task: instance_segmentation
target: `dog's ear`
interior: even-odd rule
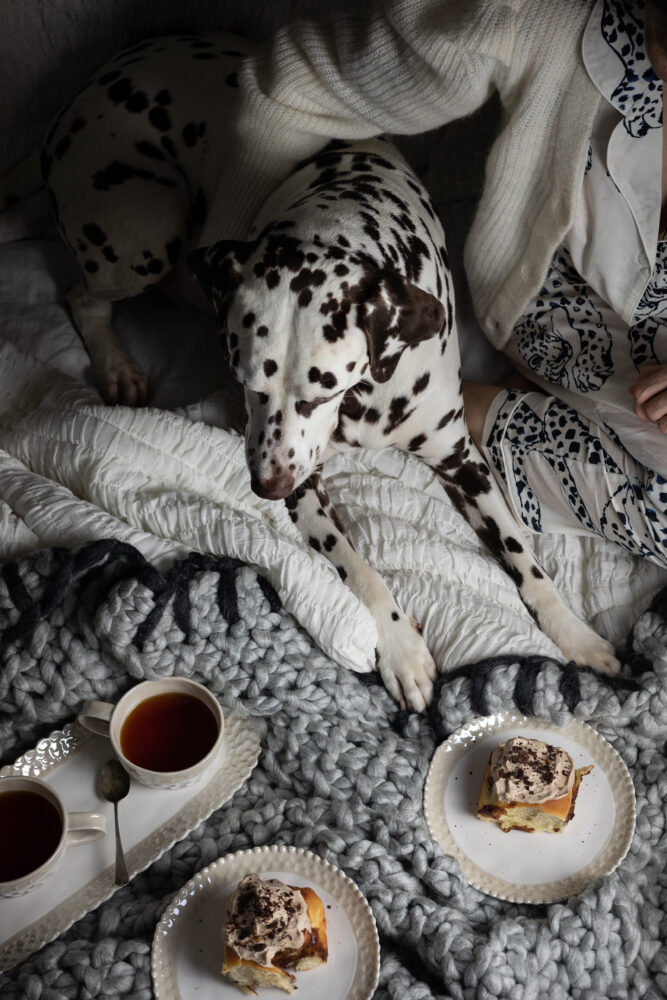
[[[214,306],[222,325],[227,311],[237,289],[242,282],[242,266],[248,259],[257,245],[255,241],[241,241],[223,240],[211,246],[197,249],[188,256],[187,263],[190,273],[206,297]]]
[[[376,382],[382,383],[391,378],[405,349],[437,335],[442,329],[445,318],[445,307],[434,296],[411,283],[397,272],[377,268],[366,275],[361,284],[357,305],[357,323],[367,337],[371,375]]]

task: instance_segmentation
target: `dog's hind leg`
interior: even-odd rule
[[[147,402],[147,379],[145,374],[118,340],[112,327],[112,301],[92,296],[82,281],[73,287],[66,296],[73,320],[83,340],[91,359],[98,388],[103,399],[108,404],[122,403],[131,406],[141,406]]]
[[[160,283],[176,264],[185,246],[190,230],[187,196],[178,187],[148,186],[140,179],[130,179],[97,195],[95,215],[87,206],[85,197],[77,198],[72,178],[61,176],[54,198],[60,232],[76,259],[83,279],[67,296],[72,316],[92,360],[96,381],[104,401],[110,404],[141,405],[147,401],[147,379],[135,361],[118,340],[112,326],[112,307],[114,302],[134,297]]]
[[[376,663],[386,688],[402,707],[422,712],[431,700],[436,670],[434,662],[414,622],[404,614],[397,604],[379,573],[362,560],[353,548],[321,482],[319,472],[315,472],[285,500],[290,515],[309,545],[332,562],[344,582],[371,612],[377,624],[378,638],[376,649]]]
[[[437,433],[427,440],[417,452],[438,474],[449,497],[516,584],[522,600],[540,628],[560,649],[566,658],[606,674],[616,674],[620,667],[611,644],[575,615],[566,604],[553,582],[539,564],[528,547],[522,533],[488,467],[469,434],[461,414],[457,414],[447,428],[448,445],[441,439],[438,450]]]

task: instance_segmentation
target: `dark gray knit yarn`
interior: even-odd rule
[[[238,562],[193,555],[162,576],[129,546],[112,541],[93,543],[75,552],[47,550],[0,569],[0,745],[3,764],[11,761],[45,733],[70,721],[85,698],[112,699],[141,678],[180,674],[205,682],[228,707],[244,706],[263,740],[259,766],[234,797],[174,848],[54,942],[0,978],[2,1000],[122,997],[151,998],[150,951],[156,921],[176,890],[198,870],[226,852],[262,844],[292,844],[311,849],[342,868],[358,884],[374,910],[382,943],[382,970],[376,1000],[437,1000],[469,998],[520,1000],[622,1000],[664,996],[667,989],[667,952],[661,927],[667,902],[664,749],[667,736],[667,675],[665,599],[661,594],[635,625],[626,654],[634,675],[615,682],[541,658],[497,658],[443,676],[428,717],[401,714],[373,675],[354,675],[330,661],[280,606],[270,587]],[[637,794],[637,829],[628,855],[616,872],[563,904],[525,907],[496,900],[473,890],[429,836],[422,810],[423,782],[435,747],[447,734],[472,716],[517,706],[542,718],[565,722],[573,715],[590,723],[610,741],[630,768]]]

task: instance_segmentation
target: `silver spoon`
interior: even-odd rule
[[[101,795],[114,805],[115,833],[116,844],[115,885],[123,885],[129,883],[129,877],[122,846],[119,828],[118,815],[118,802],[128,794],[130,785],[130,779],[128,774],[117,759],[111,759],[104,764],[98,776],[98,788]]]

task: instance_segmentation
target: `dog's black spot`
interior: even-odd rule
[[[505,546],[507,550],[515,553],[519,553],[523,552],[523,547],[519,541],[512,536],[508,536],[505,540]]]
[[[441,418],[437,425],[436,430],[440,430],[444,428],[447,424],[451,422],[456,412],[452,409]]]
[[[121,74],[119,70],[113,70],[103,75],[97,79],[97,83],[102,86],[106,86],[119,78]]]
[[[417,435],[411,439],[408,445],[408,451],[413,452],[418,451],[426,441],[428,437],[422,433]]]
[[[177,153],[176,147],[171,137],[162,135],[160,139],[161,144],[163,148],[168,154],[168,155],[174,159],[176,159],[178,154]]]
[[[352,361],[346,365],[346,369],[348,372],[352,372],[356,364],[356,362]]]
[[[531,568],[531,572],[534,578],[537,579],[543,579],[543,574],[536,566],[532,566]]]
[[[182,242],[180,238],[177,237],[166,243],[165,248],[168,262],[171,266],[175,263],[179,256],[182,249]]]
[[[370,407],[366,410],[365,419],[367,423],[374,424],[380,420],[381,414],[376,408]]]
[[[317,367],[313,366],[309,369],[308,376],[310,383],[319,382],[321,375],[320,371]]]
[[[251,327],[255,321],[255,315],[253,312],[249,312],[245,314],[242,320],[242,326],[247,329]]]
[[[324,388],[328,389],[332,389],[336,387],[338,383],[336,376],[331,372],[324,372],[321,376],[320,383]]]
[[[103,246],[102,254],[107,261],[111,263],[116,263],[119,259],[118,255],[116,254],[111,245]]]
[[[89,241],[91,243],[96,246],[103,246],[107,239],[106,233],[102,230],[100,226],[95,223],[87,223],[82,226],[82,233]]]
[[[97,272],[99,269],[97,262],[91,259],[90,259],[85,262],[84,267],[87,272],[92,274]]]
[[[96,172],[93,176],[93,186],[98,190],[109,190],[114,187],[136,178],[144,180],[155,180],[162,185],[176,187],[175,182],[168,178],[160,178],[150,171],[133,167],[119,161],[114,161],[106,167]]]
[[[399,615],[397,612],[393,611],[391,615],[393,621],[398,621],[400,616]]]
[[[414,407],[408,410],[410,400],[404,396],[399,396],[392,399],[390,404],[387,423],[383,430],[383,434],[388,435],[397,427],[402,423],[407,420],[414,411]]]
[[[71,144],[71,140],[69,135],[66,135],[58,141],[54,149],[54,156],[56,160],[60,160],[65,155]]]
[[[426,372],[417,379],[414,384],[412,390],[414,396],[424,391],[428,385],[430,380],[430,373]]]
[[[196,144],[198,136],[198,132],[196,124],[194,122],[190,122],[184,126],[182,130],[182,137],[185,145],[190,148]]]
[[[140,113],[146,109],[149,105],[149,101],[147,95],[141,91],[134,91],[125,103],[125,109],[132,113]]]
[[[278,366],[274,359],[267,359],[264,361],[263,368],[264,372],[267,377],[271,377],[278,370]]]
[[[312,270],[309,268],[302,268],[300,272],[291,280],[290,285],[291,290],[298,292],[302,290],[320,286],[326,281],[326,274],[322,269]]]
[[[151,124],[157,129],[162,132],[168,131],[172,125],[171,117],[164,106],[155,106],[149,111],[148,118]]]
[[[172,96],[169,90],[163,89],[156,94],[154,99],[154,103],[161,105],[166,106],[172,103]]]
[[[259,337],[264,338],[268,336],[268,329],[265,325],[261,325],[256,331],[256,335]]]
[[[143,140],[135,143],[135,147],[138,152],[152,159],[159,160],[164,160],[164,154],[158,147],[151,143]]]
[[[324,550],[330,553],[337,543],[337,539],[335,535],[329,533],[325,538],[323,544]]]
[[[339,575],[342,581],[345,581],[347,577],[347,572],[343,566],[337,566],[336,568]]]
[[[300,308],[306,308],[310,303],[312,299],[312,293],[310,289],[306,288],[299,293],[297,301]]]
[[[295,402],[295,412],[300,416],[307,418],[310,416],[318,404],[314,401],[299,400]]]
[[[133,92],[133,86],[129,77],[122,77],[107,88],[107,96],[114,104],[123,103],[129,99]]]
[[[191,213],[193,223],[197,226],[201,226],[205,220],[207,208],[207,199],[203,188],[199,186],[192,206]]]
[[[488,469],[485,465],[471,461],[462,461],[461,464],[454,474],[454,480],[461,488],[467,497],[475,497],[481,494],[489,493],[490,487],[490,482]]]
[[[234,350],[238,344],[238,338],[236,332],[231,332],[229,336],[229,343],[230,349]]]

